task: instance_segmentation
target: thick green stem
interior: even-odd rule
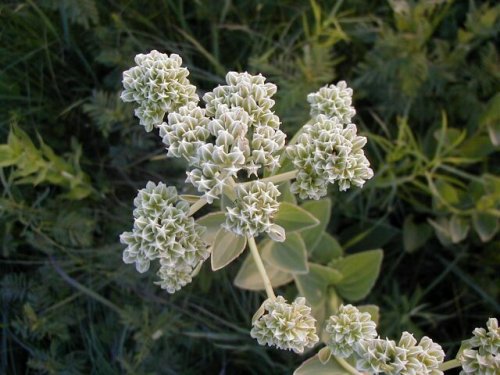
[[[206,199],[202,197],[191,206],[188,215],[190,216],[194,215],[197,211],[207,204],[207,203]]]
[[[361,373],[359,372],[344,359],[339,357],[335,356],[335,360],[350,374],[355,375],[361,375]]]
[[[248,235],[247,238],[250,250],[262,279],[263,281],[268,298],[275,299],[276,297],[273,290],[272,285],[268,276],[261,258],[259,253],[257,247],[254,237]]]
[[[439,366],[439,370],[444,371],[446,371],[461,366],[461,362],[457,359],[453,359],[445,362]]]
[[[276,175],[264,178],[259,180],[259,181],[264,182],[270,182],[277,183],[294,179],[296,176],[298,172],[298,170],[294,170],[292,171],[286,172]]]

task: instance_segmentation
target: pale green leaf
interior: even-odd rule
[[[306,298],[306,299],[311,305],[316,306],[325,303],[326,293],[328,282],[325,280],[324,275],[315,268],[310,265],[310,272],[306,274],[295,274],[294,277],[300,295]]]
[[[311,259],[319,263],[327,263],[334,259],[339,257],[343,255],[343,251],[342,248],[337,240],[327,232],[323,232],[321,236],[320,240],[316,246],[312,250]]]
[[[429,218],[427,220],[431,225],[434,229],[434,231],[440,242],[445,246],[449,246],[451,243],[451,236],[449,226],[449,220],[443,217],[440,217],[435,220],[433,220]]]
[[[239,236],[234,233],[221,228],[217,233],[212,247],[211,262],[212,270],[215,271],[223,268],[237,258],[244,250],[248,239],[244,236]]]
[[[200,225],[206,228],[206,230],[202,237],[202,240],[209,245],[212,245],[215,239],[217,233],[221,227],[221,226],[225,221],[225,216],[224,212],[213,212],[199,218],[196,222]]]
[[[473,225],[482,242],[488,242],[494,237],[498,230],[498,218],[492,215],[486,213],[476,212],[473,216]]]
[[[321,199],[323,200],[312,201],[308,201],[304,203],[301,207],[313,215],[317,219],[320,221],[320,224],[308,229],[304,230],[301,234],[305,243],[307,251],[311,252],[319,242],[321,239],[321,233],[325,230],[330,218],[331,212],[331,199]]]
[[[325,364],[329,361],[332,354],[331,349],[327,346],[324,347],[318,351],[318,358],[322,364]]]
[[[377,250],[372,250],[350,255],[338,261],[334,266],[343,276],[342,280],[335,286],[341,296],[350,301],[357,301],[366,297],[374,285],[379,274],[383,256],[383,251],[379,249]]]
[[[262,249],[262,256],[268,263],[285,272],[294,273],[307,273],[309,269],[307,262],[307,254],[304,242],[299,233],[288,233],[286,240],[283,242],[278,242],[270,241],[270,244]]]
[[[278,188],[281,193],[280,199],[281,197],[281,202],[286,202],[291,204],[296,205],[297,201],[297,200],[294,194],[290,192],[290,187],[291,185],[289,181],[285,181],[287,182],[280,183],[278,187]]]
[[[0,146],[0,168],[2,167],[6,167],[12,165],[16,163],[17,157],[13,150],[12,149],[8,144],[3,144],[1,145]]]
[[[491,143],[496,147],[500,146],[500,124],[496,123],[498,124],[488,124],[487,127]]]
[[[242,289],[257,291],[261,290],[265,290],[265,287],[252,255],[248,254],[237,274],[234,281],[234,285]],[[268,263],[264,259],[264,266],[273,287],[278,287],[286,284],[293,280],[293,276],[290,274],[282,271]],[[271,241],[263,241],[267,243]]]
[[[311,228],[319,224],[319,220],[306,210],[294,204],[286,202],[280,202],[279,210],[275,217],[274,222],[279,225],[283,227],[287,233],[306,229]]]
[[[442,199],[446,202],[451,205],[458,204],[460,200],[459,193],[455,187],[441,179],[437,179],[436,183],[434,184],[435,191],[439,196]],[[431,191],[433,191],[434,189],[432,189],[433,186],[431,185]]]
[[[325,282],[329,285],[335,285],[339,283],[343,278],[343,274],[336,269],[328,266],[314,263],[309,263],[310,272],[312,272],[322,277]]]
[[[323,364],[319,358],[318,354],[301,363],[301,366],[294,371],[293,375],[349,375],[349,373],[336,361],[334,357],[330,357],[330,359],[327,363]]]
[[[470,227],[468,220],[462,217],[457,215],[453,215],[449,221],[449,232],[451,236],[452,243],[458,243],[462,241],[466,238],[469,231]]]
[[[198,201],[201,197],[196,195],[184,194],[185,195],[180,195],[179,197],[184,200],[191,204],[192,204]]]

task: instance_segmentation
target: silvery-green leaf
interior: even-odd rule
[[[383,256],[383,251],[379,249],[377,250],[372,250],[350,255],[340,260],[335,264],[335,268],[344,276],[335,286],[341,296],[350,301],[357,301],[366,297],[374,285],[379,274]]]
[[[473,215],[473,223],[474,227],[482,242],[488,242],[494,237],[498,230],[498,218],[493,215],[485,213],[477,212]]]
[[[215,237],[221,226],[225,221],[225,216],[224,212],[214,212],[206,215],[196,220],[197,224],[207,228],[205,232],[202,237],[202,240],[209,245],[213,244]]]
[[[258,291],[261,290],[265,290],[265,287],[252,255],[248,254],[237,274],[233,283],[238,287],[242,289]],[[278,287],[287,284],[293,280],[293,275],[282,271],[271,265],[263,259],[264,266],[273,287]],[[258,244],[259,247],[264,248],[272,243],[272,241],[264,241]]]
[[[179,195],[180,198],[186,201],[191,204],[192,204],[198,201],[201,197],[196,195],[185,194],[183,195]]]
[[[324,364],[320,361],[318,354],[301,363],[301,366],[294,371],[293,375],[350,375],[334,358],[330,358],[328,362]]]
[[[301,207],[307,211],[315,217],[321,223],[313,227],[306,229],[301,233],[306,246],[308,252],[311,252],[320,241],[322,232],[324,231],[329,221],[331,213],[331,199],[322,199],[315,201],[308,201],[304,203]]]
[[[274,219],[275,223],[283,227],[286,231],[288,233],[296,231],[301,230],[309,229],[319,224],[319,220],[312,214],[303,208],[294,204],[286,202],[281,202],[280,205],[279,210]]]
[[[311,252],[311,259],[316,262],[321,263],[327,263],[334,259],[338,258],[343,255],[343,250],[341,246],[337,240],[333,236],[326,232],[322,232],[320,240]]]
[[[318,358],[323,365],[325,365],[330,359],[332,353],[331,352],[330,348],[329,348],[326,346],[324,347],[318,351]]]
[[[304,242],[299,233],[289,233],[285,241],[280,243],[276,242],[271,242],[271,244],[262,249],[262,256],[268,263],[285,272],[294,273],[307,273],[309,269],[307,262],[307,254]]]
[[[217,232],[212,249],[211,260],[212,270],[215,271],[224,267],[234,260],[244,251],[247,242],[247,238],[243,236],[239,236],[222,228]]]

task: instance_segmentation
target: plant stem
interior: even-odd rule
[[[298,172],[298,170],[294,170],[292,171],[286,172],[276,175],[261,179],[258,181],[265,182],[271,182],[276,183],[291,180],[295,178]]]
[[[345,359],[335,356],[335,360],[350,374],[355,375],[361,375],[361,373],[359,372],[346,361]]]
[[[202,197],[191,206],[189,211],[188,216],[191,216],[204,206],[207,202],[205,198]]]
[[[444,371],[446,371],[461,366],[461,362],[457,359],[454,359],[447,361],[442,364],[439,366],[439,370]]]
[[[254,237],[248,235],[247,238],[250,250],[256,264],[258,270],[264,283],[265,288],[268,298],[272,299],[276,298],[271,283],[264,266],[256,245]]]

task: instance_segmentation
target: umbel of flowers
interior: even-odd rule
[[[152,182],[148,182],[146,188],[139,190],[138,194],[134,201],[135,208],[133,212],[134,224],[131,232],[124,232],[120,237],[121,242],[127,246],[123,253],[123,259],[125,263],[135,263],[137,271],[142,273],[148,270],[152,261],[158,260],[160,266],[158,272],[160,278],[159,285],[170,293],[175,292],[190,282],[193,273],[210,255],[209,250],[200,238],[205,229],[196,223],[193,218],[188,215],[190,207],[189,203],[179,197],[175,187],[168,187],[161,182],[157,185]]]
[[[500,374],[500,329],[497,318],[491,318],[487,321],[486,328],[476,328],[473,332],[473,337],[464,342],[464,349],[458,357],[463,369],[461,375],[481,374],[488,375],[495,375]]]
[[[180,56],[153,51],[135,56],[136,65],[123,73],[122,101],[136,103],[135,114],[146,131],[158,130],[169,157],[182,158],[187,164],[186,179],[201,195],[195,200],[179,196],[175,187],[148,182],[145,188],[139,190],[134,202],[132,231],[123,232],[119,239],[126,247],[123,253],[123,262],[135,264],[137,271],[144,273],[152,266],[156,268],[159,279],[156,283],[170,294],[189,284],[211,253],[219,233],[243,239],[243,246],[247,245],[266,290],[267,297],[252,319],[251,336],[261,344],[301,353],[318,344],[317,323],[304,297],[299,297],[289,304],[283,297],[275,295],[255,241],[256,236],[268,235],[272,241],[285,241],[286,231],[274,222],[280,206],[278,183],[291,180],[290,191],[303,199],[318,199],[326,195],[328,184],[337,184],[340,191],[361,186],[374,175],[363,149],[368,140],[358,134],[352,119],[356,112],[352,104],[352,91],[344,81],[324,87],[308,96],[311,119],[300,131],[299,135],[285,147],[286,136],[280,129],[280,120],[273,110],[277,87],[260,74],[229,72],[226,76],[226,83],[203,95],[202,105]],[[446,369],[461,366],[465,375],[496,375],[500,373],[499,358],[500,336],[497,319],[489,319],[487,329],[477,328],[456,359],[443,363],[444,354],[440,346],[425,336],[419,341],[406,331],[398,341],[380,338],[369,314],[361,312],[353,305],[341,305],[337,313],[328,319],[324,328],[325,347],[320,360],[325,363],[331,357],[350,374],[439,375]],[[194,220],[193,215],[206,204],[212,204],[220,200],[225,219],[214,239],[210,240],[205,228]],[[280,170],[286,161],[296,169]]]
[[[337,313],[329,318],[325,330],[327,338],[326,347],[330,352],[338,358],[350,358],[355,365],[356,370],[365,373],[373,374],[402,375],[438,375],[443,373],[439,368],[444,359],[444,353],[440,346],[427,337],[423,337],[419,342],[409,332],[403,332],[398,342],[378,337],[375,324],[368,313],[360,311],[352,305],[341,305]]]
[[[500,331],[497,319],[491,318],[487,321],[486,328],[476,328],[473,332],[474,337],[463,342],[462,349],[454,360],[443,363],[445,355],[440,345],[434,342],[427,335],[417,341],[411,333],[404,331],[398,341],[379,337],[376,330],[376,326],[369,313],[360,311],[352,305],[341,305],[336,314],[329,317],[325,328],[326,346],[322,350],[323,362],[327,362],[332,355],[336,357],[337,362],[344,363],[350,374],[422,375],[441,375],[445,370],[462,366],[461,375],[495,375],[500,374]]]
[[[254,318],[253,327],[250,333],[252,337],[257,339],[258,343],[262,345],[276,346],[278,348],[286,350],[291,350],[298,353],[302,353],[305,348],[312,347],[319,341],[316,331],[316,321],[311,314],[311,308],[306,305],[306,300],[302,297],[298,297],[291,305],[281,296],[275,298],[271,298],[266,300],[262,305],[261,309]]]
[[[120,240],[126,247],[122,255],[125,263],[134,263],[138,272],[146,272],[152,264],[156,267],[159,280],[157,284],[172,294],[190,282],[211,252],[210,243],[205,242],[204,227],[194,221],[193,214],[206,204],[211,204],[225,195],[227,201],[223,207],[226,219],[221,229],[245,237],[265,285],[268,297],[254,319],[251,334],[260,344],[300,352],[315,345],[319,339],[316,333],[316,322],[305,299],[301,297],[289,304],[282,296],[275,296],[255,243],[254,237],[267,233],[274,241],[283,241],[286,236],[285,230],[273,222],[280,206],[277,182],[296,179],[291,190],[300,196],[317,199],[326,194],[326,183],[338,183],[341,191],[353,185],[360,186],[373,175],[362,148],[367,140],[356,135],[356,127],[350,121],[355,112],[352,106],[352,92],[344,82],[322,88],[318,93],[309,95],[312,118],[295,145],[289,145],[285,153],[285,135],[280,129],[280,120],[273,110],[277,87],[262,76],[245,73],[229,72],[226,76],[226,83],[203,95],[204,105],[200,105],[200,98],[188,78],[189,72],[178,55],[169,55],[153,51],[148,54],[138,54],[135,59],[136,65],[123,73],[123,85],[122,100],[136,104],[135,114],[148,133],[156,128],[167,150],[167,157],[183,158],[188,166],[186,182],[191,183],[200,194],[199,200],[191,204],[178,195],[176,188],[150,182],[139,191],[134,203],[134,222],[132,230],[121,235]],[[289,158],[297,169],[276,175],[285,158]],[[271,177],[262,178],[264,172]]]

